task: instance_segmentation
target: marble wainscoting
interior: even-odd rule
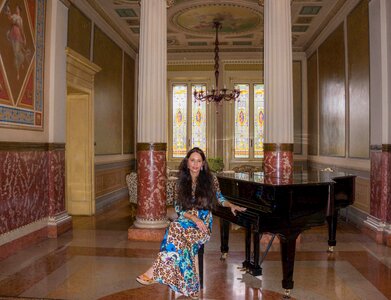
[[[1,179],[0,224],[0,259],[4,258],[16,251],[26,246],[37,242],[48,237],[55,237],[71,228],[71,219],[65,211],[65,161],[64,156],[65,144],[31,143],[16,143],[0,142],[0,175]]]
[[[371,145],[370,157],[371,161],[371,180],[370,203],[370,214],[364,222],[365,226],[363,230],[378,242],[378,243],[387,245],[391,248],[391,145],[387,144],[381,145]]]

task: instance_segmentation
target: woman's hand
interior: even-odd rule
[[[206,226],[202,220],[194,216],[192,219],[192,220],[202,232],[207,232],[208,230],[207,226]]]
[[[239,206],[236,205],[232,203],[230,203],[230,208],[233,215],[236,216],[237,211],[238,212],[242,212],[246,211],[247,208],[246,208]]]

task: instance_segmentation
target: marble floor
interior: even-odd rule
[[[127,230],[133,221],[129,217],[132,208],[125,198],[96,217],[73,217],[73,230],[64,234],[57,239],[49,239],[21,251],[0,262],[0,299],[103,299],[107,300],[120,299],[186,299],[186,297],[171,291],[165,286],[157,284],[149,286],[142,286],[136,282],[135,277],[147,269],[155,257],[159,247],[159,242],[137,242],[127,240]],[[294,275],[295,286],[291,293],[292,299],[357,299],[376,300],[391,299],[391,249],[377,244],[348,223],[340,222],[337,234],[337,246],[333,254],[327,254],[327,227],[314,228],[303,233],[297,247]],[[204,265],[205,269],[204,285],[200,299],[281,299],[283,291],[281,287],[282,274],[278,244],[274,244],[263,264],[263,275],[258,278],[243,273],[239,268],[244,257],[244,233],[242,229],[232,228],[230,239],[230,254],[225,262],[220,261],[218,219],[215,217],[214,232],[211,240],[205,247]]]

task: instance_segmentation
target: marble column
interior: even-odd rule
[[[293,141],[294,137],[293,128],[293,99],[292,76],[292,53],[291,30],[291,15],[290,0],[264,0],[264,67],[265,89],[265,133],[264,156],[264,165],[265,177],[280,182],[288,182],[291,178],[293,170]]]
[[[386,0],[372,0],[369,4],[370,55],[370,87],[371,135],[370,133],[371,141],[370,158],[371,162],[370,185],[370,214],[365,221],[364,231],[374,238],[377,242],[391,246],[391,129],[391,109],[390,102],[391,70],[390,35],[386,33],[391,31],[391,3]]]
[[[166,34],[167,30],[167,2],[163,0],[140,0],[141,7],[140,30],[139,69],[138,121],[137,144],[138,203],[134,228],[129,229],[128,237],[149,240],[148,236],[160,235],[159,231],[143,231],[140,238],[140,229],[158,229],[165,228],[168,223],[166,215],[166,142],[167,114],[166,109],[167,105],[166,92],[167,44]]]

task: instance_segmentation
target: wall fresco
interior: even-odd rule
[[[29,1],[17,0],[4,1],[0,9],[0,58],[0,126],[7,127],[21,127],[27,129],[43,129],[43,79],[44,45],[45,5],[45,0],[31,0]]]

